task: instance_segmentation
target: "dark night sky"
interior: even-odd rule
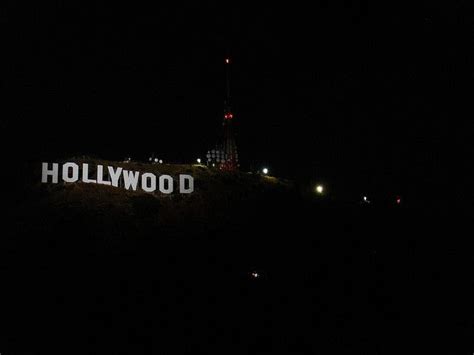
[[[70,1],[61,3],[37,3],[33,6],[13,4],[3,10],[1,17],[5,63],[2,78],[3,107],[8,109],[1,115],[3,133],[16,140],[17,154],[36,158],[57,158],[84,154],[120,159],[127,155],[143,160],[152,150],[168,161],[193,161],[214,144],[221,125],[224,93],[224,58],[229,48],[233,57],[232,78],[233,104],[238,127],[238,143],[244,167],[267,165],[278,175],[308,179],[322,179],[347,190],[374,190],[413,193],[422,185],[434,187],[455,176],[457,182],[464,179],[471,162],[473,125],[469,102],[473,96],[474,13],[467,2],[445,2],[416,7],[375,7],[361,3],[332,5],[322,1],[313,6],[289,3],[244,6],[238,2],[225,5],[166,5],[160,2],[156,7],[87,5]],[[453,156],[459,159],[461,165],[453,163]]]

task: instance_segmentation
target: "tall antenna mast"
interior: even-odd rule
[[[230,85],[231,64],[231,60],[230,56],[225,57],[226,75],[226,98],[224,102],[224,120],[223,124],[224,128],[224,142],[223,146],[224,154],[224,160],[221,164],[221,169],[226,170],[233,171],[238,169],[238,157],[234,134],[233,129],[233,120],[234,116],[232,112],[231,106]]]
[[[212,164],[212,166],[218,166],[221,170],[230,171],[237,171],[239,166],[237,148],[235,141],[233,125],[234,117],[231,107],[230,83],[231,69],[231,60],[230,56],[225,57],[226,81],[224,107],[223,134],[223,141],[216,146],[216,148],[207,152],[207,165]]]
[[[230,106],[230,67],[231,61],[230,63],[230,58],[229,56],[225,58],[226,70],[226,104]]]

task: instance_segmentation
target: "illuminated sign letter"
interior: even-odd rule
[[[124,184],[125,188],[129,191],[130,187],[135,191],[136,191],[138,182],[139,174],[139,172],[135,172],[131,171],[123,170]]]
[[[57,163],[53,163],[52,165],[52,169],[50,171],[48,168],[48,163],[43,162],[42,165],[42,183],[47,183],[48,179],[48,176],[52,176],[52,183],[58,184],[58,172],[59,168]]]
[[[103,166],[101,165],[97,165],[97,183],[100,184],[107,185],[111,185],[111,182],[102,178],[104,177],[103,170]]]
[[[180,193],[192,193],[194,190],[194,181],[193,177],[189,175],[182,174],[180,175],[179,176],[179,185]],[[186,188],[186,181],[188,181],[188,188]]]
[[[161,175],[159,179],[159,188],[160,192],[167,194],[169,194],[173,192],[173,180],[171,176],[167,175]],[[165,183],[167,182],[168,187],[166,188]]]
[[[112,186],[117,187],[119,186],[119,181],[123,168],[120,167],[119,166],[115,172],[114,169],[115,168],[108,166],[108,169],[109,175],[111,179]]]
[[[96,183],[96,180],[90,179],[89,178],[89,165],[84,163],[82,169],[82,181],[85,183]]]
[[[64,182],[72,183],[78,181],[79,177],[79,168],[77,164],[68,162],[70,163],[66,163],[63,165],[62,174],[62,178]],[[69,170],[72,169],[72,176],[69,175]]]
[[[154,192],[156,189],[156,177],[154,174],[150,173],[144,173],[141,178],[142,182],[141,180],[142,190],[144,190],[146,192]]]

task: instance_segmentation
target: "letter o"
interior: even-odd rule
[[[161,175],[159,178],[159,188],[160,192],[167,194],[169,194],[173,192],[173,179],[171,176],[167,175]],[[168,186],[166,189],[165,185],[165,183],[166,181]]]
[[[73,183],[73,182],[77,182],[79,178],[79,168],[77,164],[75,163],[70,163],[70,162],[64,164],[62,170],[62,178],[64,182]],[[72,176],[69,174],[70,170],[71,168],[72,170]]]
[[[154,174],[150,173],[144,173],[141,178],[142,178],[141,184],[142,186],[142,190],[144,190],[146,192],[154,192],[156,189],[156,177]]]

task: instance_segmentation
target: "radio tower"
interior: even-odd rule
[[[224,103],[224,118],[223,123],[224,131],[223,152],[224,158],[221,162],[220,167],[223,170],[229,171],[233,171],[237,170],[239,166],[238,161],[238,156],[236,143],[235,141],[233,125],[234,117],[231,107],[230,84],[230,73],[231,61],[230,57],[225,58],[226,74],[226,97]]]

